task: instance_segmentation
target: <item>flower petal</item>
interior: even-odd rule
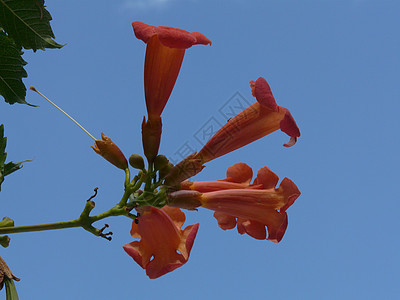
[[[170,48],[162,44],[157,35],[153,35],[149,40],[147,44],[146,51],[144,71],[144,82],[146,105],[149,116],[150,119],[160,116],[171,94],[180,71],[185,52],[185,49]]]
[[[247,164],[243,163],[237,163],[227,169],[227,173],[226,174],[227,178],[225,180],[227,181],[239,183],[244,183],[249,184],[251,180],[253,175],[253,171],[252,170]]]
[[[236,227],[237,221],[236,222],[236,217],[220,212],[214,212],[213,216],[215,217],[217,221],[220,228],[224,230],[232,229]]]
[[[254,184],[262,184],[264,189],[270,189],[275,188],[279,180],[279,177],[267,167],[265,166],[258,171],[257,176],[253,183]]]
[[[191,33],[185,30],[177,28],[165,26],[159,26],[157,27],[146,24],[142,22],[136,21],[132,23],[133,29],[136,37],[147,43],[153,35],[157,35],[163,45],[170,48],[183,49],[187,49],[196,44],[211,45],[211,41],[205,36],[199,32],[193,32]]]
[[[143,262],[143,259],[140,248],[140,242],[136,241],[133,241],[133,242],[126,244],[123,247],[127,254],[131,256],[135,261],[137,263],[144,269],[145,269],[145,267],[148,263],[150,259],[150,257]]]
[[[196,43],[196,38],[188,32],[184,30],[176,28],[170,27],[161,26],[156,28],[156,32],[160,40],[163,45],[172,48],[185,49],[189,48]]]
[[[131,23],[134,31],[135,36],[139,39],[146,43],[148,42],[151,37],[155,34],[155,27],[144,23],[139,21],[135,21]]]
[[[300,195],[301,194],[298,188],[294,182],[288,178],[285,177],[282,181],[278,190],[280,189],[283,193],[284,197],[286,200],[286,202],[280,209],[281,212],[285,212],[295,201]]]
[[[287,228],[288,223],[288,219],[287,214],[285,211],[284,213],[273,211],[275,212],[271,213],[266,224],[266,225],[268,229],[268,237],[267,239],[275,243],[279,243],[282,239],[284,235]]]
[[[285,147],[289,147],[293,146],[296,142],[298,137],[300,136],[300,132],[298,127],[296,123],[289,110],[283,107],[279,107],[279,109],[285,111],[285,115],[281,122],[280,123],[280,129],[285,133],[290,136],[290,140],[289,142],[284,144]]]
[[[190,33],[196,38],[196,44],[207,45],[212,45],[211,39],[210,41],[204,34],[203,34],[199,32],[194,32]]]
[[[256,98],[259,103],[268,108],[274,111],[278,111],[278,107],[274,98],[270,87],[268,83],[263,77],[259,77],[255,82],[250,80],[250,84],[252,91],[253,96]]]
[[[153,207],[142,207],[142,213],[138,218],[138,224],[133,223],[131,231],[135,237],[140,236],[141,240],[126,244],[123,248],[142,268],[146,269],[146,273],[151,279],[159,277],[181,266],[187,262],[195,237],[197,233],[199,224],[190,225],[182,231],[181,227],[185,219],[185,215],[179,209],[166,207],[162,209],[158,209]]]
[[[262,240],[266,239],[266,231],[265,224],[263,224],[259,222],[251,220],[245,220],[241,218],[239,218],[237,222],[237,229],[240,234],[242,234],[246,233],[252,237],[256,239]]]

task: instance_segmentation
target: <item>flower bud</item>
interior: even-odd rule
[[[144,159],[138,154],[132,154],[129,159],[129,163],[133,168],[138,169],[144,169],[145,167],[144,163]]]
[[[146,157],[149,162],[153,162],[158,153],[160,143],[162,128],[162,122],[160,117],[154,119],[150,119],[146,121],[145,116],[142,123],[142,138],[144,153]]]
[[[159,177],[161,178],[165,178],[168,174],[170,171],[174,166],[171,162],[168,162],[168,164],[162,168],[160,169],[159,170]]]
[[[101,134],[102,140],[97,140],[96,139],[95,144],[94,148],[92,145],[93,150],[98,154],[117,167],[123,170],[127,169],[128,167],[128,163],[124,155],[117,145],[113,143],[111,139],[102,133]]]
[[[163,155],[159,155],[155,158],[154,162],[154,166],[155,170],[160,170],[166,166],[168,165],[169,161],[166,156]]]

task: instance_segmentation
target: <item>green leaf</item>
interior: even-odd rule
[[[30,160],[24,160],[26,161],[17,162],[19,163],[10,162],[6,164],[5,163],[4,170],[4,176],[6,176],[22,168],[22,163],[28,162]]]
[[[2,221],[0,221],[0,227],[12,227],[14,226],[14,222],[11,218],[7,217],[3,217]]]
[[[4,97],[5,101],[11,104],[17,103],[28,104],[25,100],[26,92],[26,88],[21,79],[28,76],[23,67],[26,63],[21,56],[22,52],[15,44],[4,32],[0,32],[0,94]]]
[[[14,226],[14,222],[11,218],[7,217],[3,217],[2,221],[0,221],[0,227],[12,227]],[[0,245],[5,248],[9,246],[10,241],[10,237],[6,235],[2,236],[0,236]]]
[[[44,7],[44,0],[0,0],[0,25],[8,34],[10,38],[14,39],[17,45],[25,48],[26,49],[33,49],[35,52],[37,49],[54,48],[60,48],[63,46],[53,40],[54,34],[50,25],[51,15]]]
[[[9,162],[5,164],[5,159],[6,161],[7,154],[5,151],[7,139],[4,135],[4,126],[2,123],[0,126],[0,192],[1,190],[1,185],[4,180],[4,177],[12,173],[21,168],[22,168],[22,163],[27,162],[25,161],[19,162],[17,163]]]
[[[5,278],[4,283],[5,283],[6,291],[6,300],[19,300],[19,299],[13,279]]]
[[[6,235],[4,236],[0,236],[0,245],[5,248],[7,248],[9,246],[10,242],[10,237]]]

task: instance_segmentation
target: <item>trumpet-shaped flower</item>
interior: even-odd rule
[[[280,178],[267,167],[259,170],[253,184],[249,184],[249,178],[251,181],[250,167],[244,164],[237,164],[228,169],[228,178],[222,181],[208,182],[201,182],[190,184],[183,184],[184,188],[188,188],[193,191],[183,190],[171,193],[170,198],[170,205],[193,209],[199,206],[215,211],[214,216],[217,220],[220,227],[225,230],[237,227],[239,233],[242,234],[246,233],[257,239],[266,239],[266,226],[268,230],[268,239],[274,242],[278,242],[282,239],[288,224],[288,220],[286,211],[294,202],[300,194],[300,192],[295,184],[289,178],[284,178],[278,188],[275,188]],[[239,170],[247,170],[247,175],[245,176],[237,172]],[[226,183],[231,183],[242,184],[242,186],[236,185],[226,185]],[[191,204],[194,207],[187,207]]]
[[[117,167],[124,170],[128,168],[128,164],[127,160],[122,152],[114,142],[108,137],[102,133],[101,134],[102,140],[96,140],[95,142],[95,146],[91,146],[95,152]]]
[[[180,209],[166,206],[161,209],[150,207],[142,207],[141,214],[138,218],[138,225],[133,221],[131,232],[132,237],[142,239],[139,241],[134,241],[123,246],[124,250],[145,270],[147,275],[152,279],[157,278],[167,273],[172,271],[186,263],[188,259],[198,230],[199,224],[189,225],[184,230],[180,229],[185,221],[185,215]]]
[[[203,193],[216,191],[230,189],[260,188],[262,188],[262,185],[255,184],[253,185],[249,185],[253,175],[253,171],[247,164],[243,163],[237,163],[227,169],[227,178],[222,180],[212,181],[203,181],[195,182],[185,181],[181,183],[181,189],[186,190],[194,190]]]
[[[132,24],[135,36],[147,44],[145,60],[144,75],[144,83],[146,103],[149,119],[160,116],[169,98],[179,73],[186,49],[196,44],[211,45],[211,41],[201,33],[197,32],[191,32],[176,28],[162,26],[156,27],[135,20]]]
[[[196,157],[200,159],[204,163],[242,147],[275,131],[280,129],[290,136],[290,141],[283,146],[289,147],[295,144],[297,139],[301,134],[293,118],[288,109],[277,105],[267,82],[264,78],[260,77],[255,81],[250,82],[252,93],[256,98],[257,102],[247,108],[227,122],[206,144],[199,152]]]

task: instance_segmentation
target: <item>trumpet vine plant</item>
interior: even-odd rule
[[[292,180],[285,178],[278,185],[279,177],[265,165],[261,167],[253,177],[253,171],[245,162],[239,162],[227,168],[226,178],[214,181],[190,181],[189,179],[203,170],[207,163],[279,130],[290,136],[284,147],[292,147],[301,133],[288,109],[277,104],[268,83],[264,77],[250,79],[250,92],[255,99],[254,103],[231,119],[215,133],[199,152],[191,154],[175,165],[159,152],[162,130],[162,114],[176,82],[186,51],[194,45],[212,45],[211,41],[202,33],[164,26],[155,27],[135,20],[132,24],[134,35],[146,45],[144,68],[144,86],[147,115],[143,119],[141,127],[144,158],[138,154],[132,154],[127,158],[111,138],[102,133],[98,140],[71,117],[34,87],[29,89],[39,94],[59,109],[86,132],[94,140],[93,151],[124,173],[122,197],[108,210],[96,215],[92,214],[97,188],[83,206],[82,212],[77,218],[66,221],[45,224],[14,226],[13,221],[6,216],[0,224],[0,241],[3,246],[8,246],[9,238],[6,234],[80,227],[94,235],[110,241],[112,237],[106,226],[97,226],[96,222],[110,217],[123,216],[132,219],[131,235],[133,239],[122,247],[125,251],[146,273],[149,278],[155,279],[180,267],[187,262],[199,227],[198,223],[182,227],[185,221],[184,210],[195,210],[202,208],[212,210],[219,227],[224,230],[236,228],[239,234],[247,234],[256,239],[279,243],[284,236],[288,223],[287,210],[300,195],[300,191]],[[0,126],[0,184],[8,174],[21,167],[21,163],[5,163],[5,139]],[[0,47],[7,40],[15,56],[19,55],[19,47],[26,45],[17,41],[18,32],[6,32],[7,24],[0,20],[0,25],[4,28],[0,33]],[[18,279],[1,259],[0,281],[9,284]],[[0,91],[8,103],[25,103],[24,97],[8,96],[1,81],[3,71],[0,71]],[[51,18],[43,5],[43,1],[37,1],[39,18],[48,22]],[[52,40],[52,32],[48,33],[41,47],[62,47]],[[0,0],[0,12],[12,4],[17,5],[15,1]],[[21,57],[19,68],[22,75],[24,62]]]

